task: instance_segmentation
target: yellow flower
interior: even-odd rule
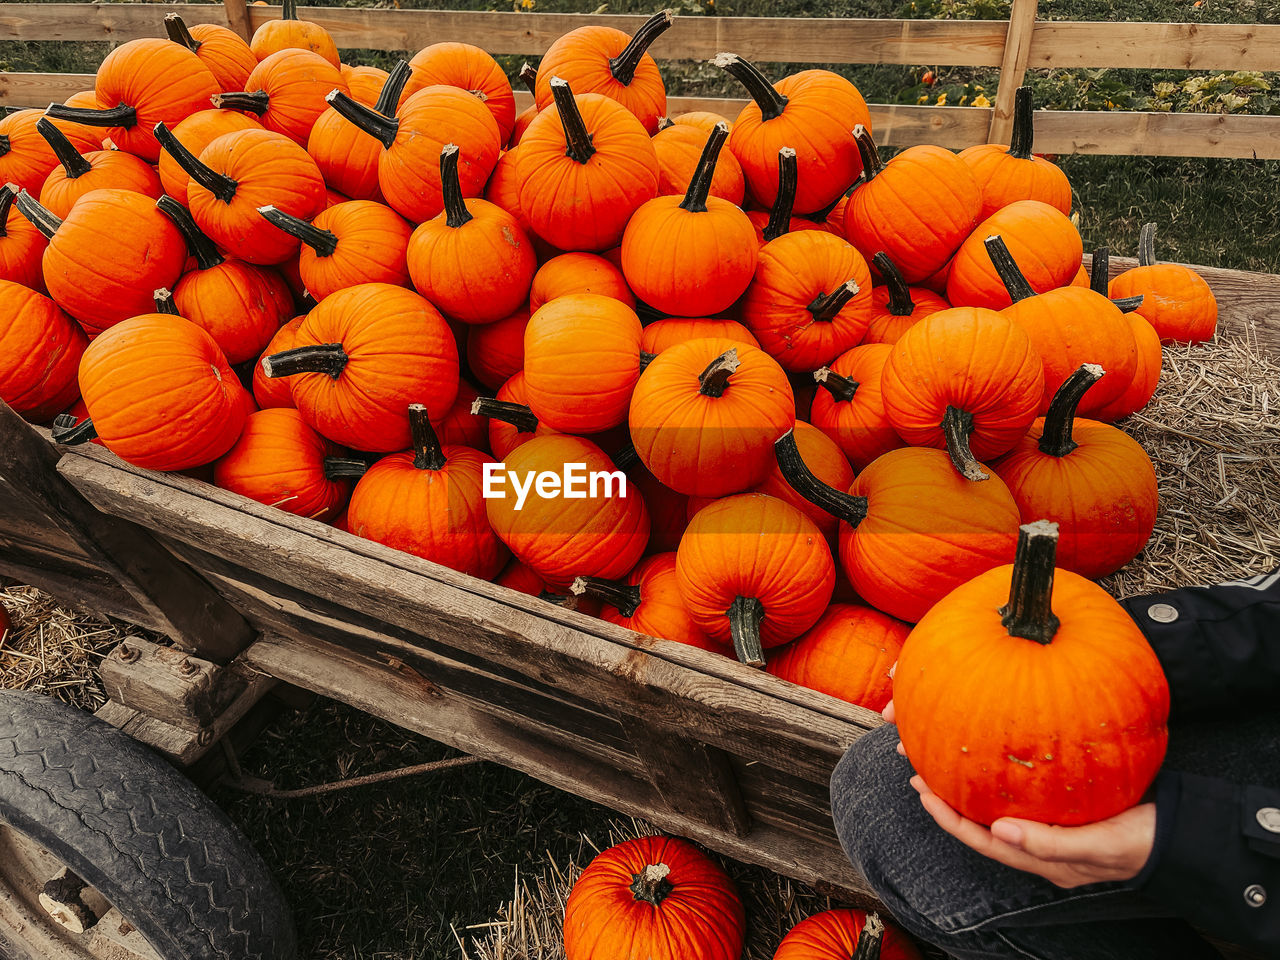
[[[929,94],[922,94],[918,99],[917,103],[922,104],[927,103],[929,99]]]
[[[968,100],[968,94],[964,94],[958,102],[958,105],[964,105]]]
[[[944,91],[943,93],[939,95],[936,102],[938,106],[943,106],[947,104],[947,95]]]
[[[526,11],[529,11],[534,9],[536,5],[536,0],[521,0],[521,8]]]
[[[974,83],[973,88],[975,91],[980,93],[984,91],[985,88],[981,85],[975,84]]]
[[[973,99],[972,106],[985,108],[991,106],[991,102],[984,95],[980,94]]]

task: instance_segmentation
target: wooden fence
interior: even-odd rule
[[[684,16],[653,48],[659,59],[705,60],[724,50],[765,62],[900,64],[999,68],[1001,81],[992,107],[872,104],[877,141],[895,146],[934,143],[952,148],[1008,140],[1014,91],[1030,68],[1103,68],[1280,71],[1280,25],[1038,21],[1036,0],[1014,0],[1009,21],[964,21]],[[1280,159],[1280,116],[1118,111],[1037,111],[1036,146],[1040,152]],[[608,23],[630,33],[645,18],[637,16],[470,12],[323,7],[302,9],[301,16],[326,26],[340,47],[412,52],[431,43],[451,40],[475,42],[493,53],[538,57],[559,35],[583,23]],[[280,15],[277,7],[246,6],[244,0],[227,0],[226,4],[0,3],[0,39],[122,42],[144,36],[163,36],[162,15],[175,10],[190,23],[219,22],[247,35],[259,24]],[[93,86],[91,75],[0,73],[0,105],[42,106]],[[743,100],[672,97],[669,112],[707,109],[735,116]],[[527,105],[528,93],[517,91],[518,106]]]

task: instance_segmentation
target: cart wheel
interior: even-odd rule
[[[86,713],[39,695],[0,690],[0,960],[293,960],[296,954],[294,927],[285,900],[260,857],[228,818],[174,768],[120,731]]]

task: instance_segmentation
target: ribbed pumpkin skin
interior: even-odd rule
[[[161,150],[152,130],[159,121],[171,128],[189,115],[209,107],[209,98],[220,92],[219,85],[212,72],[186,47],[168,40],[145,38],[126,42],[106,55],[96,74],[95,95],[100,106],[108,109],[125,103],[136,110],[136,123],[130,127],[101,127],[102,137],[111,139],[117,147],[152,163],[156,162]]]
[[[1003,208],[981,222],[955,254],[946,283],[946,299],[954,306],[978,306],[999,310],[1011,305],[1011,298],[995,271],[984,242],[988,236],[1000,235],[1034,291],[1038,293],[1069,285],[1079,268],[1083,254],[1083,245],[1077,229],[1066,216],[1056,209],[1038,201],[1019,201]]]
[[[906,445],[890,424],[885,410],[881,384],[884,368],[892,351],[887,344],[864,344],[841,355],[831,365],[831,371],[860,384],[850,401],[837,400],[827,389],[820,389],[815,393],[810,416],[813,424],[833,439],[848,458],[855,471],[861,471],[883,454]]]
[[[532,231],[519,206],[519,182],[516,176],[516,160],[518,156],[517,148],[513,146],[504,151],[499,157],[485,187],[483,195],[484,199],[498,206],[512,215],[532,239]]]
[[[759,343],[751,332],[737,321],[712,317],[700,318],[669,317],[651,323],[643,328],[641,340],[641,349],[649,353],[658,354],[671,347],[693,339],[719,338],[747,344],[759,348]]]
[[[887,163],[877,175],[855,189],[845,209],[843,222],[845,237],[868,257],[882,251],[891,258],[909,284],[922,281],[944,266],[981,220],[982,194],[966,165],[947,149],[930,145],[918,145],[904,150]]]
[[[610,297],[634,309],[635,299],[620,269],[602,256],[581,252],[572,252],[555,256],[541,265],[535,275],[529,291],[529,309],[532,314],[550,300],[570,294],[597,294]]]
[[[732,132],[733,121],[726,117],[710,111],[690,111],[668,117],[676,125],[688,125],[700,130],[705,134],[710,134],[715,127],[717,123],[724,122]]]
[[[776,462],[772,444],[794,425],[795,416],[794,395],[782,369],[761,350],[726,339],[698,339],[669,348],[649,364],[636,385],[628,417],[631,438],[642,462],[662,483],[686,495],[712,497],[741,492],[763,481]],[[728,387],[720,398],[700,394],[699,375],[720,355],[733,348],[737,348],[740,367],[730,375]]]
[[[774,89],[790,99],[781,117],[762,122],[759,104],[748,102],[735,120],[728,146],[743,168],[750,196],[760,208],[770,208],[776,199],[778,184],[778,150],[786,145],[797,150],[798,184],[793,210],[798,215],[820,210],[837,198],[857,179],[863,164],[852,131],[859,123],[871,131],[870,114],[864,98],[850,81],[827,70],[802,70],[773,84]]]
[[[574,97],[595,150],[584,165],[568,155],[563,124],[557,108],[546,108],[532,121],[521,142],[515,173],[520,183],[518,204],[533,230],[551,245],[562,250],[599,251],[618,245],[630,217],[641,205],[658,195],[658,166],[656,152],[642,124],[619,103],[598,94],[582,94]]]
[[[634,312],[614,299],[596,294],[575,294],[554,299],[532,315],[524,333],[524,373],[529,405],[542,423],[553,429],[576,434],[598,433],[625,422],[639,374],[641,324]]]
[[[500,142],[506,144],[515,123],[515,100],[511,86],[504,72],[493,57],[481,48],[468,43],[454,42],[442,42],[430,45],[417,53],[408,61],[413,73],[405,86],[401,101],[426,86],[439,85],[453,86],[474,94],[479,93],[484,106],[490,111],[499,129]]]
[[[468,365],[475,378],[487,388],[496,389],[521,370],[524,364],[524,334],[530,315],[527,310],[522,309],[496,322],[472,327],[468,332],[466,352]]]
[[[231,110],[207,109],[192,114],[172,128],[173,136],[194,155],[199,157],[211,142],[224,134],[242,131],[264,129],[254,117]],[[158,173],[165,193],[184,204],[188,204],[188,186],[190,179],[187,174],[166,151],[161,151],[158,164]]]
[[[104,134],[103,129],[78,122],[49,118],[81,151],[99,149],[103,148]],[[95,93],[91,90],[73,94],[64,101],[65,106],[73,106],[95,108],[99,106]],[[29,121],[31,130],[34,130],[34,122],[41,113],[37,110],[33,110]],[[10,119],[28,111],[19,111],[8,115]]]
[[[274,53],[259,62],[247,80],[245,90],[251,92],[264,91],[269,95],[268,108],[258,121],[267,129],[284,135],[305,148],[314,123],[329,107],[324,97],[335,88],[348,93],[348,84],[336,66],[318,54],[300,49],[289,48]]]
[[[961,586],[919,623],[905,645],[895,673],[894,699],[899,731],[913,766],[934,792],[964,816],[986,825],[1005,815],[1069,827],[1110,818],[1140,801],[1163,761],[1167,740],[1168,686],[1156,656],[1131,617],[1099,586],[1066,570],[1056,571],[1051,597],[1061,627],[1048,645],[1006,634],[999,610],[1008,601],[1012,566],[1000,566]]]
[[[79,363],[88,341],[82,329],[47,297],[11,281],[0,280],[0,398],[22,416],[34,422],[44,422],[69,407],[79,396],[77,377]]]
[[[490,526],[483,496],[483,468],[490,458],[479,451],[464,446],[444,445],[445,467],[438,471],[416,469],[413,451],[394,453],[380,460],[357,482],[348,510],[348,525],[352,533],[482,579],[491,579],[500,572],[510,556]]]
[[[641,604],[631,617],[622,616],[616,608],[607,604],[602,605],[600,618],[645,635],[678,642],[726,655],[729,648],[710,639],[689,615],[679,591],[675,552],[665,552],[648,557],[640,562],[625,581],[641,588]]]
[[[181,315],[209,332],[233,365],[257,358],[293,310],[292,295],[285,280],[274,270],[230,259],[207,270],[195,270],[184,275],[173,289],[174,301]]]
[[[262,409],[294,407],[289,381],[290,377],[274,378],[266,377],[261,364],[255,363],[252,381],[252,391],[257,406]],[[275,333],[266,347],[261,352],[261,356],[267,356],[294,348],[298,329],[306,318],[302,316],[296,316],[280,327]]]
[[[259,207],[269,204],[300,219],[309,220],[325,208],[325,184],[312,158],[298,145],[280,133],[264,130],[248,130],[224,135],[212,141],[198,157],[203,164],[237,181],[236,193],[228,204],[194,181],[188,184],[188,205],[197,225],[227,252],[252,264],[271,265],[283,262],[298,252],[300,241],[276,228],[256,212]]]
[[[655,61],[648,52],[642,55],[630,84],[623,84],[611,74],[608,61],[619,56],[632,40],[629,35],[612,27],[591,25],[574,29],[553,42],[539,63],[536,85],[536,104],[541,111],[554,102],[549,80],[557,76],[567,81],[576,94],[601,95],[620,104],[640,122],[649,136],[657,131],[659,119],[666,114],[666,95],[665,86]]]
[[[185,319],[161,314],[145,314],[120,322],[93,341],[85,351],[78,372],[83,399],[104,446],[123,459],[146,469],[174,471],[208,464],[228,451],[239,437],[253,403],[210,334]]]
[[[19,110],[0,119],[0,136],[6,137],[9,149],[0,158],[0,176],[2,183],[13,183],[37,196],[48,175],[59,163],[47,141],[36,131],[35,124],[42,114],[39,110]],[[99,148],[101,144],[93,144],[91,149]]]
[[[853,483],[854,471],[837,443],[820,430],[805,421],[797,420],[794,427],[794,434],[798,449],[806,465],[823,483],[842,491],[847,490]],[[754,491],[782,499],[806,514],[815,524],[831,544],[835,545],[838,522],[834,516],[800,496],[785,479],[775,462],[773,470]]]
[[[342,455],[341,448],[324,438],[308,425],[295,409],[277,408],[257,411],[249,415],[240,437],[230,451],[214,464],[214,483],[220,487],[296,515],[326,521],[337,515],[345,503],[351,486],[348,480],[329,481],[324,477],[324,458]]]
[[[455,340],[444,319],[426,300],[410,290],[376,282],[347,288],[325,299],[309,314],[298,331],[294,347],[341,343],[349,359],[338,381],[324,373],[304,373],[291,377],[292,398],[306,420],[331,440],[360,450],[388,452],[406,449],[410,442],[408,405],[421,402],[433,416],[442,418],[454,402],[458,384],[458,356]]]
[[[516,427],[496,418],[490,420],[488,426],[489,447],[496,458],[505,459],[510,452],[537,436],[555,435],[561,433],[540,421],[534,433],[520,433]],[[496,399],[528,406],[528,393],[523,371],[517,371],[496,392]]]
[[[699,159],[711,132],[686,123],[675,123],[653,135],[652,139],[659,165],[659,196],[683,195],[697,167]],[[732,153],[726,150],[719,156],[710,186],[710,195],[721,198],[737,206],[743,205],[745,190],[745,179],[740,165]]]
[[[864,911],[852,909],[836,909],[824,911],[809,917],[799,923],[784,937],[772,960],[847,960],[854,955],[867,915]],[[886,924],[879,952],[879,960],[920,960],[920,954],[910,939],[896,927]]]
[[[978,574],[1000,564],[1012,562],[1021,516],[1011,493],[997,476],[978,482],[966,480],[955,469],[945,452],[921,448],[904,448],[886,453],[860,473],[849,492],[869,499],[868,515],[855,529],[841,523],[839,552],[842,565],[857,593],[878,610],[908,622],[918,621],[941,597]]]
[[[740,318],[760,342],[762,348],[788,371],[813,372],[861,342],[870,320],[871,276],[865,259],[850,243],[819,229],[785,234],[761,248],[755,275],[739,307]],[[808,308],[819,295],[830,294],[851,279],[860,290],[830,321],[820,320]]]
[[[1156,521],[1159,500],[1156,476],[1151,461],[1141,445],[1119,429],[1093,420],[1076,417],[1072,433],[1077,448],[1061,458],[1041,452],[1037,445],[1045,427],[1041,417],[1014,449],[991,466],[1009,488],[1024,518],[1043,518],[1060,524],[1056,565],[1092,580],[1111,575],[1137,556],[1149,541]]]
[[[628,474],[632,484],[644,498],[651,519],[651,534],[648,549],[649,554],[675,552],[690,517],[689,497],[662,484],[639,462],[629,468]]]
[[[1126,390],[1118,397],[1094,413],[1097,419],[1107,422],[1114,422],[1142,409],[1150,401],[1158,386],[1162,370],[1162,350],[1159,336],[1149,322],[1137,312],[1124,314],[1135,340],[1137,359],[1134,376]]]
[[[441,443],[448,445],[469,447],[483,453],[489,453],[488,434],[488,418],[471,413],[471,405],[481,394],[465,379],[461,379],[455,401],[444,418],[437,427],[437,433]]]
[[[39,193],[39,201],[56,216],[64,219],[83,195],[95,189],[119,189],[137,193],[156,200],[164,193],[159,177],[150,165],[137,157],[121,151],[101,150],[81,154],[94,168],[76,178],[69,178],[61,165],[56,166],[48,175]]]
[[[1150,323],[1163,342],[1198,343],[1212,339],[1216,330],[1218,311],[1216,299],[1208,285],[1195,271],[1181,265],[1157,263],[1152,265],[1135,267],[1120,274],[1109,282],[1109,297],[1143,296],[1143,302],[1136,311]]]
[[[837,603],[830,605],[814,626],[768,659],[767,671],[778,677],[874,711],[881,711],[892,697],[892,681],[888,672],[897,660],[910,629],[907,625],[869,607]]]
[[[1044,363],[1023,328],[1001,314],[979,308],[954,308],[934,314],[909,330],[891,350],[881,381],[887,419],[903,440],[912,445],[945,448],[946,442],[941,425],[948,405],[973,415],[974,427],[969,446],[977,460],[986,461],[1009,451],[1024,434],[1036,415],[1044,387]]]
[[[257,28],[250,41],[250,48],[259,62],[280,51],[290,49],[304,50],[320,56],[337,69],[340,63],[338,51],[330,34],[321,26],[311,21],[278,19],[265,22]]]
[[[42,269],[42,258],[48,242],[39,229],[22,215],[15,206],[9,208],[0,229],[0,280],[10,281],[43,293],[46,289]]]
[[[153,292],[160,287],[172,287],[183,271],[188,253],[180,231],[158,210],[150,198],[125,190],[103,189],[85,194],[66,218],[43,253],[42,267],[45,284],[52,299],[82,324],[91,336],[121,321],[154,310]]]
[[[737,596],[757,598],[764,608],[760,639],[765,648],[776,647],[797,637],[815,623],[829,603],[835,582],[835,567],[830,549],[820,531],[805,514],[782,500],[762,494],[750,493],[719,499],[700,509],[690,522],[677,550],[677,570],[681,595],[692,618],[712,638],[727,647],[733,643],[727,611]]]
[[[740,960],[745,930],[745,912],[733,883],[715,863],[688,842],[673,837],[653,836],[633,839],[605,850],[590,863],[576,882],[567,900],[564,924],[565,960]],[[667,879],[673,890],[656,908],[646,901],[638,900],[629,887],[648,865],[666,865],[670,870]]]
[[[382,201],[382,196],[378,181],[378,164],[382,149],[382,143],[344,118],[330,107],[317,118],[308,137],[306,149],[316,162],[328,187],[352,199]],[[370,67],[356,67],[345,73],[350,97],[360,103],[374,108],[388,76],[386,71]]]
[[[210,70],[222,91],[237,91],[247,89],[245,83],[258,61],[248,44],[234,31],[216,24],[195,24],[188,27],[191,36],[200,44],[195,53],[204,65]]]
[[[558,494],[542,498],[532,487],[521,510],[515,510],[515,495],[509,482],[503,485],[505,496],[485,499],[488,518],[495,532],[513,554],[553,588],[565,591],[576,576],[623,577],[642,557],[649,537],[649,518],[643,499],[627,484],[625,496],[619,495],[616,480],[612,496],[605,496],[604,486],[597,484],[596,495],[579,498],[570,499]],[[504,456],[505,470],[516,474],[524,483],[527,476],[548,470],[559,475],[566,463],[583,464],[587,476],[595,472],[613,473],[617,469],[607,455],[588,439],[565,435],[552,435],[533,438]]]
[[[406,259],[412,230],[402,217],[383,204],[365,200],[337,203],[317,214],[312,222],[318,229],[330,231],[339,238],[337,248],[331,256],[319,256],[316,250],[304,243],[300,248],[299,271],[305,286],[315,299],[321,300],[342,289],[364,283],[385,283],[407,287],[410,279]]]
[[[950,304],[940,295],[925,287],[910,287],[909,292],[914,308],[908,316],[894,316],[889,307],[890,292],[886,286],[877,286],[872,289],[871,319],[863,340],[863,344],[895,344],[907,330],[918,321],[939,311],[950,308]]]
[[[1033,157],[1028,160],[1009,156],[1007,145],[979,144],[965,149],[957,155],[969,168],[982,193],[982,208],[980,216],[984,219],[1006,206],[1019,201],[1032,200],[1046,203],[1066,215],[1070,215],[1072,198],[1071,187],[1065,174],[1052,162],[1041,157]]]

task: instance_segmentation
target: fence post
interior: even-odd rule
[[[251,22],[247,8],[246,0],[224,0],[224,6],[229,27],[247,41],[251,38],[252,32]]]
[[[1022,85],[1027,69],[1037,10],[1037,0],[1012,0],[1011,14],[1001,64],[996,97],[988,134],[988,143],[1008,144],[1011,136],[1015,96],[1017,88]]]

